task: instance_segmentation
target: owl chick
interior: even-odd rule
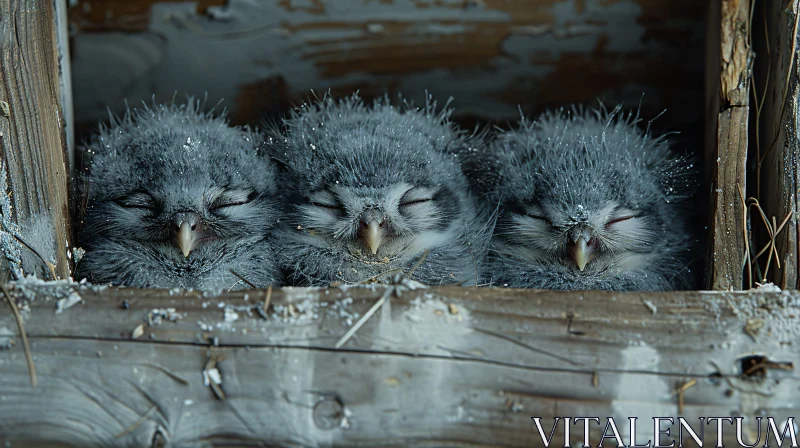
[[[284,121],[282,128],[274,125],[265,146],[281,168],[288,207],[285,227],[281,234],[281,263],[291,284],[320,285],[387,280],[389,275],[412,271],[415,280],[428,284],[474,284],[477,280],[479,263],[488,245],[488,236],[463,173],[456,152],[475,141],[455,129],[449,121],[449,109],[437,114],[430,98],[425,108],[415,108],[405,102],[400,108],[383,99],[367,106],[356,94],[349,98],[337,101],[327,96],[297,109]]]
[[[522,122],[517,129],[499,134],[490,150],[488,168],[483,174],[485,194],[501,209],[493,236],[486,271],[495,284],[527,288],[567,290],[631,290],[660,291],[687,287],[691,237],[686,228],[687,214],[681,203],[692,190],[693,165],[688,159],[672,153],[664,138],[652,138],[648,130],[638,130],[639,116],[621,113],[619,107],[610,112],[602,107],[598,110],[576,109],[545,114],[536,122]]]
[[[273,198],[277,190],[274,165],[257,151],[263,139],[248,129],[229,127],[224,117],[202,112],[200,103],[190,99],[186,105],[157,105],[127,112],[123,119],[101,127],[84,149],[88,160],[86,203],[81,243],[86,252],[78,266],[79,278],[87,277],[91,282],[137,287],[186,288],[209,290],[246,287],[234,273],[259,287],[277,282],[278,274],[269,237],[278,217]]]

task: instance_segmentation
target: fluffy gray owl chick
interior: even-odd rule
[[[639,116],[621,114],[618,107],[610,112],[602,108],[592,111],[577,109],[545,114],[533,123],[523,121],[517,129],[499,134],[484,163],[489,162],[483,177],[490,201],[500,205],[500,213],[492,242],[486,269],[495,284],[528,288],[568,290],[669,290],[687,287],[690,237],[686,227],[687,214],[681,203],[692,189],[693,167],[690,161],[673,153],[664,138],[654,138],[638,128]]]
[[[265,146],[283,168],[282,185],[286,187],[287,217],[281,240],[281,261],[291,283],[309,285],[326,285],[339,282],[354,283],[377,277],[382,281],[402,270],[408,273],[426,252],[427,254],[412,278],[427,284],[476,284],[479,263],[487,247],[489,235],[477,210],[455,152],[473,141],[450,125],[448,109],[438,114],[430,99],[425,108],[415,108],[405,103],[398,108],[384,99],[367,106],[356,95],[338,102],[327,97],[296,109],[284,122],[282,129],[274,126]]]
[[[208,290],[243,286],[231,269],[259,287],[275,283],[277,270],[269,238],[278,218],[273,199],[276,192],[275,169],[269,160],[258,153],[263,138],[247,129],[229,127],[224,118],[200,111],[201,103],[191,100],[185,105],[157,105],[127,112],[123,119],[101,127],[84,149],[89,160],[86,195],[87,199],[81,243],[86,252],[78,267],[78,278],[86,277],[92,282],[138,287],[178,287]]]

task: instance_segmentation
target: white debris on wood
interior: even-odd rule
[[[417,281],[407,278],[403,278],[400,283],[402,286],[409,290],[426,289],[428,289],[426,285]]]
[[[716,292],[703,295],[705,309],[716,316],[716,325],[721,325],[720,317],[724,311],[728,310],[744,321],[752,323],[742,327],[742,331],[753,337],[759,334],[766,335],[772,340],[781,343],[794,343],[800,336],[800,326],[796,325],[797,317],[800,313],[800,294],[796,291],[782,291],[771,286],[763,285],[762,287],[749,290],[745,292]],[[758,325],[759,320],[764,322],[763,326]]]
[[[469,309],[463,306],[458,307],[453,303],[445,301],[446,298],[427,292],[420,297],[416,297],[409,302],[409,309],[405,311],[404,315],[406,319],[412,322],[417,323],[439,321],[444,318],[446,322],[462,323],[469,320],[471,314]]]
[[[238,320],[239,318],[239,314],[231,307],[226,307],[224,311],[224,321],[228,323],[230,323]]]
[[[781,288],[771,282],[766,282],[768,283],[761,284],[757,284],[757,288],[753,288],[754,290],[758,290],[760,292],[782,292]]]
[[[4,349],[8,349],[12,348],[15,343],[14,336],[15,338],[15,333],[11,329],[7,327],[0,327],[0,350]]]
[[[208,387],[210,386],[212,382],[217,385],[222,385],[222,380],[221,375],[218,369],[215,366],[214,368],[208,369],[203,370],[203,381],[205,386]]]
[[[57,307],[55,313],[59,314],[77,304],[78,303],[82,302],[81,296],[74,291],[71,291],[68,297],[59,299],[57,302]]]
[[[70,279],[66,280],[46,281],[34,276],[27,276],[17,281],[12,283],[15,292],[19,292],[26,300],[32,301],[38,298],[43,300],[54,299],[58,300],[68,298],[74,291],[73,286],[79,286]]]
[[[104,285],[92,285],[83,281],[76,283],[72,279],[49,281],[42,280],[34,276],[26,276],[19,280],[10,283],[13,289],[15,295],[28,301],[39,300],[54,300],[69,299],[64,305],[76,299],[69,297],[74,294],[80,296],[80,291],[91,290],[89,291],[100,292],[108,287]]]
[[[219,288],[215,289],[203,290],[202,293],[203,297],[209,298],[213,298],[218,296],[222,294],[225,290],[222,288]]]
[[[350,424],[349,417],[353,416],[352,415],[352,413],[347,407],[343,407],[343,418],[341,419],[340,426],[343,429],[350,429]]]
[[[305,290],[302,294],[295,294],[287,298],[292,302],[284,305],[271,305],[269,313],[265,313],[261,304],[232,305],[221,301],[216,303],[216,307],[224,310],[223,319],[215,323],[209,323],[201,321],[196,322],[203,331],[212,331],[216,329],[223,331],[237,331],[233,324],[243,316],[252,317],[259,316],[268,320],[279,321],[285,324],[292,324],[297,325],[306,324],[320,319],[321,315],[342,320],[345,325],[350,326],[361,317],[360,313],[352,311],[353,298],[347,297],[331,302],[319,302],[319,293],[311,288],[295,288],[299,292]],[[205,308],[214,305],[210,302],[203,302],[200,307]],[[283,288],[290,291],[294,288]]]
[[[216,330],[224,332],[235,332],[240,331],[233,324],[245,317],[260,317],[268,321],[278,321],[285,324],[296,325],[308,324],[323,317],[339,319],[343,325],[350,327],[361,318],[361,314],[355,311],[352,306],[354,301],[352,297],[346,297],[330,302],[320,301],[320,294],[330,294],[330,291],[317,288],[298,288],[286,287],[283,292],[290,292],[285,297],[289,304],[273,304],[268,312],[264,311],[261,303],[253,304],[233,305],[224,301],[205,301],[200,304],[202,308],[215,307],[223,311],[223,317],[217,322],[196,321],[202,331],[209,332]],[[426,292],[423,296],[411,300],[412,309],[417,311],[425,309],[425,313],[407,313],[406,318],[414,322],[421,322],[432,318],[441,319],[444,315],[448,321],[462,322],[470,316],[462,307]],[[427,286],[413,280],[403,279],[398,284],[387,286],[400,294],[404,291],[427,289]],[[365,285],[340,287],[342,291],[356,288],[374,290],[385,290],[387,285]]]
[[[79,292],[83,290],[102,291],[107,286],[95,285],[90,285],[86,282],[76,283],[72,279],[49,281],[42,280],[34,276],[26,276],[19,280],[9,283],[13,288],[13,293],[18,298],[27,301],[41,300],[45,301],[56,300],[56,306],[55,313],[59,314],[79,303],[83,301]]]
[[[18,239],[21,237],[19,228],[13,220],[12,205],[7,182],[7,172],[4,164],[0,163],[0,250],[7,264],[13,279],[21,279],[24,277],[21,264],[22,262],[22,246]]]
[[[181,319],[185,317],[185,314],[177,312],[175,308],[167,308],[163,309],[154,309],[149,312],[147,316],[147,321],[149,326],[156,326],[161,324],[164,320],[172,322],[176,322]]]
[[[131,335],[131,339],[137,339],[143,335],[144,333],[144,325],[140,324],[132,331]]]
[[[650,310],[653,315],[657,314],[657,308],[651,301],[642,299],[643,304]]]
[[[332,304],[328,309],[328,315],[344,320],[347,326],[351,326],[354,321],[360,318],[360,314],[352,311],[349,309],[353,302],[353,299],[348,297],[334,302]]]

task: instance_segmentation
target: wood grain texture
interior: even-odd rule
[[[667,113],[653,124],[657,132],[678,130],[694,137],[702,133],[702,22],[705,5],[694,0],[655,1],[651,0],[581,1],[539,0],[405,0],[387,1],[293,0],[262,2],[168,2],[149,0],[112,1],[78,0],[69,13],[74,33],[75,104],[77,120],[89,126],[107,118],[106,106],[119,113],[126,98],[133,106],[155,95],[158,100],[168,100],[176,90],[202,96],[207,91],[211,105],[223,97],[235,123],[254,123],[277,104],[297,104],[307,99],[311,89],[349,93],[358,88],[368,96],[403,93],[419,102],[427,91],[443,102],[453,95],[458,118],[476,117],[500,123],[517,119],[520,103],[528,114],[575,102],[595,104],[597,97],[612,103],[624,101],[633,109],[642,101],[643,116],[650,119],[667,108]],[[264,91],[256,89],[281,76],[286,82],[285,89]]]
[[[64,123],[63,129],[67,150],[67,162],[70,178],[74,178],[75,168],[75,137],[72,89],[72,76],[69,35],[68,6],[67,1],[61,0],[51,0],[57,19],[57,35],[56,44],[58,51],[59,77],[60,82],[59,86]]]
[[[746,167],[748,144],[749,96],[751,55],[747,33],[750,14],[749,2],[745,0],[717,0],[710,3],[708,35],[706,124],[707,134],[706,163],[709,171],[711,223],[709,240],[708,273],[708,287],[717,290],[743,289],[743,260],[745,260],[744,209],[740,195],[746,192]]]
[[[22,229],[22,236],[55,266],[58,277],[67,278],[70,274],[70,266],[66,248],[70,247],[67,153],[65,125],[61,107],[60,76],[57,43],[56,17],[53,2],[0,0],[0,100],[8,105],[9,116],[0,116],[0,150],[7,169],[15,220]],[[49,271],[42,269],[40,275]]]
[[[789,214],[793,215],[786,228],[778,235],[777,246],[782,264],[780,270],[773,264],[769,278],[777,284],[789,288],[798,288],[798,222],[797,217],[800,182],[800,172],[797,165],[800,154],[800,141],[798,137],[798,87],[796,33],[795,27],[798,14],[798,2],[764,2],[763,9],[757,11],[757,17],[764,17],[767,32],[754,34],[754,41],[760,52],[757,59],[759,64],[756,76],[759,97],[764,99],[760,120],[760,145],[756,155],[764,159],[761,168],[761,203],[769,217],[775,216],[780,223]],[[768,242],[766,232],[760,231],[759,241],[762,246]],[[763,230],[763,224],[755,217],[754,228]]]
[[[20,344],[0,352],[0,442],[29,446],[57,441],[69,446],[156,446],[155,439],[177,446],[542,446],[530,417],[539,415],[548,426],[553,416],[650,417],[679,415],[674,388],[693,378],[697,383],[685,393],[683,416],[696,422],[696,416],[767,415],[782,419],[800,412],[795,370],[765,369],[765,378],[743,374],[742,357],[761,355],[776,363],[800,363],[800,350],[795,343],[800,315],[800,296],[795,293],[683,293],[663,294],[531,291],[476,288],[436,288],[402,292],[370,319],[340,351],[333,348],[336,341],[384,292],[383,287],[340,289],[275,289],[266,319],[247,307],[262,307],[265,291],[236,292],[208,298],[196,293],[115,289],[77,290],[84,302],[55,315],[55,301],[42,289],[31,302],[18,288],[13,289],[26,314],[26,324],[39,377],[39,387],[31,390]],[[218,360],[226,400],[220,401],[203,382],[202,371],[211,358]],[[182,317],[149,326],[148,314],[171,307]],[[14,321],[0,304],[0,335],[13,333]],[[142,337],[132,340],[132,331],[143,324]],[[572,432],[573,441],[581,440],[580,424]],[[751,320],[763,323],[754,333]],[[596,443],[600,432],[595,428],[592,439]]]

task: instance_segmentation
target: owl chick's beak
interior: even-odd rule
[[[192,250],[196,239],[194,233],[191,229],[191,225],[187,222],[183,222],[180,226],[177,235],[177,243],[185,258],[186,257],[187,259]]]
[[[187,258],[195,247],[198,240],[198,229],[199,217],[193,213],[178,213],[174,219],[174,223],[177,227],[176,238],[176,242],[184,257]]]
[[[590,260],[593,252],[593,248],[589,245],[586,239],[582,236],[577,239],[572,247],[572,254],[577,266],[580,271],[584,271],[585,267]]]
[[[366,245],[372,254],[372,255],[376,255],[379,248],[386,234],[386,218],[384,217],[378,212],[374,210],[369,210],[361,216],[361,228],[360,235]]]

